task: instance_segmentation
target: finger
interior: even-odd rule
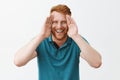
[[[69,15],[66,15],[67,24],[70,25],[71,24],[71,20]]]
[[[45,23],[50,25],[52,22],[50,17],[47,17],[46,21],[47,22]]]
[[[46,25],[48,22],[48,18],[47,16],[45,23]]]
[[[52,26],[53,19],[54,19],[53,15],[50,15],[49,19]]]
[[[76,24],[73,18],[71,18],[71,24]]]
[[[53,15],[50,15],[50,20],[52,21],[54,17]]]

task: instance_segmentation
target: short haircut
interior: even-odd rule
[[[53,11],[59,12],[65,15],[70,15],[71,17],[71,12],[69,7],[66,5],[62,4],[58,4],[58,5],[52,7],[50,11],[51,14]]]

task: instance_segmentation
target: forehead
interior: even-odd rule
[[[50,14],[53,16],[53,20],[66,20],[66,15],[63,14],[55,11],[54,11]]]

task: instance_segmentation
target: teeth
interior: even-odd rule
[[[63,30],[56,30],[57,33],[59,33],[63,32]]]

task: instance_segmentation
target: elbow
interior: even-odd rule
[[[21,67],[25,65],[24,63],[23,65],[23,63],[16,59],[14,59],[14,63],[17,67]]]
[[[18,67],[22,67],[23,65],[22,66],[19,62],[15,61],[14,60],[14,64]]]
[[[100,60],[99,62],[97,62],[92,65],[91,66],[95,68],[97,68],[101,67],[102,63]]]
[[[100,68],[102,64],[102,60],[101,55],[100,57],[95,59],[93,62],[93,63],[92,67],[96,68]]]

